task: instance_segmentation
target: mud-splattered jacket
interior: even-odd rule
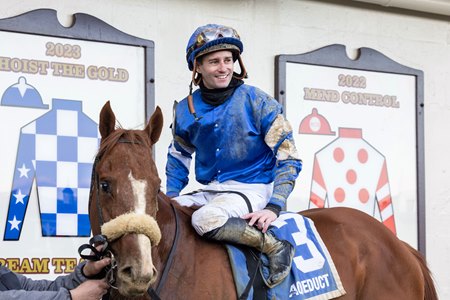
[[[187,98],[183,99],[176,107],[174,121],[172,125],[173,140],[169,148],[166,168],[167,182],[167,195],[176,196],[187,184],[192,155],[195,151],[195,171],[197,181],[203,184],[216,180],[222,182],[229,180],[233,180],[244,183],[269,183],[274,182],[274,190],[269,203],[285,209],[287,198],[291,192],[302,165],[297,153],[290,124],[285,120],[282,114],[282,106],[274,99],[256,87],[243,84],[234,91],[230,98],[220,105],[212,105],[205,102],[201,99],[201,90],[196,90],[193,94],[194,106],[198,120],[189,112]]]

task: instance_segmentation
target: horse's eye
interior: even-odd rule
[[[111,192],[110,185],[108,182],[104,181],[100,182],[100,187],[102,191],[106,193],[110,193]]]

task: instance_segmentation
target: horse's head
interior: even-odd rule
[[[104,234],[107,238],[117,266],[115,280],[115,285],[123,296],[131,297],[141,295],[146,292],[149,286],[157,277],[156,270],[153,264],[151,254],[151,247],[157,244],[161,236],[160,230],[154,218],[158,209],[157,198],[160,186],[160,181],[152,155],[152,145],[157,142],[161,133],[163,120],[161,111],[158,106],[144,130],[132,130],[116,129],[116,119],[108,101],[102,109],[100,115],[100,131],[102,139],[93,172],[89,206],[89,213],[93,235]]]

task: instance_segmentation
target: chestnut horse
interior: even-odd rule
[[[238,299],[227,253],[223,245],[203,239],[193,230],[190,221],[192,210],[178,206],[160,191],[161,182],[152,155],[152,145],[158,141],[161,133],[163,120],[161,110],[157,107],[144,130],[124,130],[115,126],[115,116],[108,101],[100,112],[100,131],[102,139],[93,172],[89,209],[93,235],[103,234],[107,236],[115,264],[113,288],[109,296],[114,299]],[[328,208],[302,211],[301,214],[313,220],[318,231],[332,257],[347,294],[337,299],[360,299],[433,300],[438,298],[430,273],[422,256],[415,250],[392,234],[384,225],[365,213],[350,208]]]

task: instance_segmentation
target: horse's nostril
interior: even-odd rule
[[[138,269],[131,266],[126,266],[122,268],[120,268],[119,275],[122,279],[134,281],[147,282],[149,282],[154,276],[156,269],[155,270],[154,266],[150,272],[142,272],[144,271]]]
[[[127,267],[122,268],[120,272],[121,272],[123,276],[125,276],[129,278],[133,278],[133,271],[132,267],[129,266]]]

